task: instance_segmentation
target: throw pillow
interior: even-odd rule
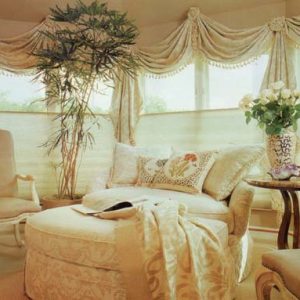
[[[152,157],[146,157],[140,156],[138,166],[139,164],[139,169],[138,176],[137,185],[142,186],[149,186],[152,184],[155,177],[168,160],[169,159],[160,159]]]
[[[200,193],[202,189],[203,182],[209,170],[212,166],[215,160],[214,156],[214,152],[194,152],[178,153],[174,153],[161,169],[157,173],[154,179],[152,187],[162,189],[167,189],[185,192],[190,193]]]
[[[163,157],[169,157],[171,152],[171,148],[167,146],[140,147],[132,146],[120,143],[116,143],[114,154],[113,165],[111,169],[111,173],[107,185],[109,187],[116,185],[133,185],[137,183],[138,175],[138,158],[140,155],[156,157],[158,158]]]
[[[246,146],[232,147],[219,151],[215,162],[213,166],[209,172],[204,182],[203,187],[203,191],[211,196],[217,200],[223,200],[229,196],[235,187],[243,178],[248,172],[251,166],[252,166],[263,156],[265,149],[261,146],[246,145]]]

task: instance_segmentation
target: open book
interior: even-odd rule
[[[76,211],[85,215],[96,215],[102,212],[105,212],[118,210],[130,207],[132,207],[143,202],[151,200],[148,196],[142,196],[144,197],[133,198],[135,199],[130,199],[130,201],[120,201],[116,200],[107,202],[108,201],[99,202],[92,207],[88,207],[82,204],[75,205],[71,206],[72,209]]]

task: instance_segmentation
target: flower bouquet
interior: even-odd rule
[[[281,80],[271,84],[271,89],[264,89],[256,100],[251,94],[245,95],[241,101],[240,100],[239,107],[245,112],[246,122],[247,124],[253,119],[257,120],[260,128],[265,129],[266,135],[278,135],[283,133],[285,129],[292,128],[295,132],[297,128],[297,121],[300,117],[300,91],[287,89]]]
[[[252,119],[257,120],[259,127],[265,130],[266,136],[266,151],[272,168],[281,168],[294,163],[296,151],[296,136],[295,132],[297,128],[297,121],[300,117],[300,91],[287,89],[282,81],[278,81],[270,85],[271,88],[263,90],[259,96],[255,100],[251,95],[247,95],[241,100],[239,105],[244,111],[247,125]]]

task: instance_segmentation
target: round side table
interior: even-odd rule
[[[293,207],[294,215],[294,221],[293,244],[293,248],[300,248],[299,208],[299,202],[298,197],[296,191],[300,191],[300,181],[281,181],[269,179],[244,179],[247,183],[253,186],[258,187],[269,189],[275,189],[280,191],[284,202],[284,212],[281,224],[279,230],[277,241],[277,245],[278,249],[289,249],[288,240],[288,233],[291,219],[292,209]]]

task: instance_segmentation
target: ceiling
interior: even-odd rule
[[[107,0],[109,7],[115,9],[128,12],[130,19],[135,20],[137,26],[148,26],[163,23],[178,21],[184,18],[188,8],[194,6],[198,6],[204,14],[209,15],[227,11],[253,7],[259,5],[287,1],[285,0]],[[0,19],[31,22],[36,23],[41,21],[45,16],[49,14],[49,7],[57,6],[62,7],[67,3],[71,5],[77,1],[75,0],[0,0]],[[83,2],[89,3],[93,0],[83,0]]]

